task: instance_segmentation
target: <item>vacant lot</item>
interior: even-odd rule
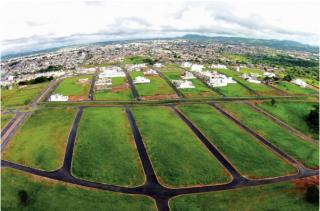
[[[314,90],[308,88],[304,88],[286,81],[283,81],[276,83],[275,86],[280,89],[290,94],[303,95],[317,94],[318,93]]]
[[[39,83],[41,84],[29,85],[27,87],[21,88],[15,87],[11,90],[7,90],[3,89],[1,91],[1,99],[2,107],[15,106],[21,106],[26,105],[33,101],[41,92],[46,86],[47,88],[48,83]]]
[[[176,98],[177,96],[174,90],[168,85],[166,81],[165,81],[159,76],[145,76],[150,79],[150,83],[144,84],[135,84],[135,86],[139,94],[142,98],[149,99],[161,99]],[[143,72],[130,72],[130,76],[131,76],[133,80],[138,76],[143,76]]]
[[[317,103],[307,102],[277,102],[273,105],[269,102],[265,102],[263,103],[257,104],[257,106],[265,110],[271,114],[275,116],[289,125],[314,138],[314,139],[318,139],[319,137],[319,132],[317,131],[311,130],[306,121],[306,118],[312,108]]]
[[[213,210],[223,210],[227,211],[232,210],[244,210],[248,211],[265,210],[280,210],[284,211],[301,210],[315,211],[319,209],[318,204],[311,204],[305,200],[305,190],[302,190],[296,187],[290,182],[284,182],[282,183],[246,188],[208,193],[180,196],[170,201],[171,210],[176,211]]]
[[[14,116],[14,114],[10,113],[6,113],[8,114],[1,114],[1,128],[3,129],[9,122]]]
[[[110,90],[95,92],[94,95],[94,100],[133,100],[134,98],[132,94],[131,90],[126,78],[122,77],[114,77],[116,78],[112,78],[112,89]]]
[[[65,108],[63,109],[43,109],[35,111],[32,115],[22,126],[8,144],[3,153],[3,159],[7,160],[31,167],[50,171],[55,170],[62,165],[64,154],[69,133],[75,114],[75,109]]]
[[[257,84],[249,82],[241,78],[240,77],[238,73],[234,71],[226,69],[219,69],[218,72],[219,72],[228,76],[229,76],[245,85],[246,86],[257,92],[258,94],[268,96],[272,96],[279,95],[278,91],[271,87],[264,84]]]
[[[86,179],[91,181],[95,181],[104,183],[128,186],[136,186],[142,184],[144,180],[143,171],[140,162],[139,156],[137,152],[129,124],[124,111],[122,108],[87,108],[84,111],[80,124],[77,136],[73,160],[72,170],[74,175],[77,177]]]
[[[67,78],[62,81],[57,88],[54,93],[61,94],[67,96],[76,96],[87,97],[89,94],[91,84],[92,76],[90,75],[81,75],[83,76],[78,76]],[[88,82],[87,83],[83,83],[79,82],[79,79],[86,79],[84,78],[88,78]]]
[[[244,73],[247,74],[251,73],[263,75],[264,71],[259,69],[247,68],[240,68],[240,73]]]
[[[317,145],[304,141],[293,135],[289,132],[270,120],[268,118],[256,111],[248,105],[241,103],[221,103],[222,107],[235,116],[245,125],[252,129],[272,143],[287,153],[303,163],[307,166],[312,168],[316,168],[319,166],[318,161],[319,150]]]
[[[2,210],[43,210],[43,209],[51,211],[62,210],[76,210],[80,211],[97,210],[115,210],[119,211],[128,210],[142,211],[156,210],[155,204],[151,199],[144,196],[132,195],[111,192],[93,189],[83,188],[78,186],[41,178],[42,177],[33,176],[9,169],[4,169],[1,174],[2,182],[1,206]],[[27,202],[25,205],[20,202],[19,195],[19,191],[23,190],[26,191],[28,196]]]
[[[217,161],[192,133],[188,127],[170,110],[168,108],[160,107],[139,107],[133,108],[133,113],[147,149],[150,158],[153,164],[154,168],[162,183],[168,185],[177,187],[195,185],[227,182],[228,178],[223,168]]]
[[[255,94],[244,87],[238,83],[232,83],[234,84],[229,84],[226,86],[222,87],[218,87],[214,88],[216,89],[224,95],[228,97],[240,97],[255,96]]]
[[[287,174],[295,172],[295,168],[290,166],[264,147],[256,140],[251,136],[241,129],[215,109],[208,105],[194,105],[192,106],[181,106],[179,107],[195,124],[199,128],[204,132],[211,142],[219,148],[226,156],[240,171],[242,175],[252,178],[273,177]]]
[[[187,97],[219,97],[219,95],[215,92],[209,88],[198,79],[191,79],[192,82],[195,87],[196,88],[186,89],[178,89]],[[181,80],[180,75],[183,73],[181,72],[163,72],[163,73],[170,81],[175,80]]]

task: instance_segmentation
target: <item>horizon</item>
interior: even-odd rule
[[[6,2],[2,3],[5,9],[1,14],[2,23],[5,29],[2,33],[0,42],[2,47],[1,52],[3,56],[14,54],[78,45],[89,44],[100,42],[143,39],[155,39],[179,37],[188,34],[196,34],[213,37],[219,36],[226,37],[236,37],[258,39],[288,40],[310,45],[318,46],[319,40],[319,33],[317,25],[317,19],[313,17],[317,13],[312,0],[307,3],[295,1],[289,4],[285,1],[276,2],[234,2],[230,1],[224,2],[215,1],[207,2],[183,1],[173,2],[144,2],[137,7],[136,2],[120,1],[120,3],[112,1],[84,1],[78,2],[50,1],[45,3],[35,0],[26,2]],[[51,15],[52,11],[58,11],[59,16]],[[11,18],[7,22],[6,16]],[[12,16],[9,14],[17,14]]]

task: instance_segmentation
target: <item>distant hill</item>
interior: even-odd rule
[[[211,41],[226,44],[242,44],[254,46],[268,47],[283,50],[308,51],[307,52],[317,53],[319,52],[319,48],[318,47],[300,43],[299,42],[287,40],[263,39],[244,38],[238,37],[221,37],[223,36],[212,37],[200,35],[192,34],[188,34],[184,36],[181,38],[185,39],[197,41]]]

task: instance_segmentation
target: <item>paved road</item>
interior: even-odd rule
[[[130,75],[127,70],[124,70],[125,73],[130,87],[132,92],[132,94],[137,101],[140,101],[141,99],[137,90]]]
[[[91,82],[89,94],[88,98],[91,100],[93,100],[94,91],[94,87],[97,76],[95,73],[92,77],[92,81]]]
[[[157,70],[156,70],[160,77],[164,80],[165,80],[168,85],[175,91],[179,98],[185,98],[184,94],[174,85],[173,85],[169,79],[165,76],[164,75],[161,71]]]

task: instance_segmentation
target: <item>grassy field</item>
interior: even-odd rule
[[[209,88],[198,79],[191,79],[192,82],[195,87],[196,88],[190,89],[178,89],[187,97],[219,97],[219,94],[218,94]],[[163,72],[163,73],[170,81],[174,80],[178,80],[181,79],[180,76],[183,73],[181,72]]]
[[[48,83],[39,83],[41,84],[29,85],[25,88],[21,88],[15,87],[11,90],[2,89],[1,92],[1,103],[2,107],[17,106],[21,106],[26,105],[33,101],[41,92],[43,89],[47,87]]]
[[[295,172],[295,168],[288,165],[286,163],[264,147],[255,139],[226,118],[219,112],[210,106],[208,105],[194,105],[192,106],[181,106],[179,107],[187,116],[209,139],[213,144],[217,146],[236,167],[240,170],[241,174],[247,177],[254,178],[273,177]]]
[[[219,72],[226,75],[231,77],[236,80],[242,83],[246,86],[252,89],[258,93],[258,94],[268,96],[272,96],[279,95],[279,94],[276,90],[271,87],[264,84],[257,84],[249,82],[241,78],[240,77],[237,72],[231,70],[225,69],[221,69],[217,71]]]
[[[188,127],[170,110],[168,108],[160,107],[137,107],[133,109],[133,113],[147,149],[150,158],[153,164],[154,168],[162,183],[171,186],[178,187],[202,184],[206,184],[227,182],[229,179],[224,171],[223,167],[217,161],[192,133]]]
[[[308,102],[277,102],[273,107],[270,102],[266,102],[262,103],[256,105],[263,109],[271,114],[275,116],[289,125],[314,138],[314,139],[318,139],[319,137],[319,133],[320,132],[311,130],[306,121],[306,118],[312,108],[316,103]]]
[[[33,176],[17,171],[9,169],[3,169],[1,176],[2,179],[1,210],[46,210],[50,211],[63,210],[76,210],[80,211],[97,210],[110,210],[117,211],[130,210],[143,211],[156,210],[155,204],[151,199],[144,196],[132,195],[111,192],[93,189],[83,188],[78,186],[55,181],[41,178],[42,177]],[[28,199],[26,204],[21,203],[19,196],[19,192],[23,190],[26,191],[28,195]]]
[[[54,93],[57,94],[61,94],[67,96],[88,96],[90,89],[92,77],[91,75],[80,75],[82,76],[77,76],[64,79],[59,85],[55,91]],[[81,79],[85,79],[83,78],[88,78],[89,80],[89,82],[85,84],[82,84],[77,80]]]
[[[6,114],[1,114],[1,129],[3,129],[15,115],[16,114],[8,113]]]
[[[112,90],[103,91],[95,92],[94,95],[94,100],[133,100],[134,98],[132,94],[131,90],[126,78],[120,77],[114,77],[116,78],[112,78]]]
[[[307,166],[313,168],[317,168],[319,165],[319,150],[317,145],[304,141],[295,136],[278,125],[270,120],[266,117],[259,113],[249,106],[245,104],[241,103],[221,103],[220,105],[229,112],[236,116],[242,123],[252,129],[272,143],[287,153],[303,163]]]
[[[166,66],[159,68],[161,72],[178,72],[182,74],[184,71],[181,67],[178,66],[180,65],[169,63],[167,64],[164,65]]]
[[[285,211],[300,210],[317,211],[320,207],[316,204],[312,204],[306,201],[304,191],[296,187],[290,182],[284,182],[275,184],[253,187],[237,189],[238,190],[231,190],[208,193],[180,196],[170,201],[170,207],[172,211],[218,210],[224,211],[235,210],[255,211],[258,210],[278,210]]]
[[[233,97],[250,96],[255,96],[255,94],[244,87],[238,83],[234,83],[236,84],[228,84],[227,86],[221,87],[216,87],[216,89],[224,95],[228,97]]]
[[[240,68],[240,73],[244,73],[247,74],[251,73],[263,75],[264,71],[259,69],[247,68]]]
[[[314,90],[307,88],[303,88],[297,85],[293,84],[289,82],[283,81],[276,83],[275,86],[280,89],[290,94],[305,95],[316,94],[318,93]]]
[[[77,177],[92,181],[125,186],[138,186],[144,182],[144,177],[138,153],[136,149],[134,141],[128,121],[126,117],[125,112],[122,108],[87,108],[84,111],[80,124],[77,136],[72,166],[72,172]]]
[[[21,127],[10,141],[3,152],[2,158],[14,162],[31,167],[49,171],[58,169],[62,164],[70,128],[75,116],[75,109],[66,108],[62,109],[43,109],[35,111],[32,115]]]
[[[146,63],[146,60],[150,58],[150,57],[139,55],[135,56],[131,56],[124,58],[124,59],[122,63],[125,64],[137,64]]]
[[[153,95],[155,97],[159,97],[162,99],[177,97],[173,89],[169,86],[165,80],[164,80],[159,76],[145,76],[150,79],[150,83],[146,84],[135,84],[135,86],[138,92],[141,97],[151,97],[151,99]],[[143,72],[131,72],[129,73],[133,80],[138,76],[143,76]]]

